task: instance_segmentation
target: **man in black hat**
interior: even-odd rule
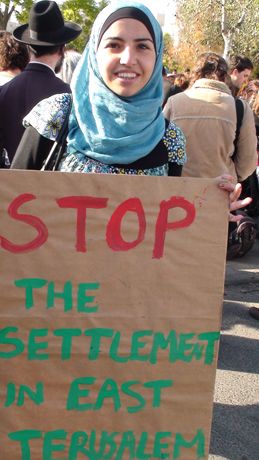
[[[78,24],[71,22],[64,22],[62,14],[56,2],[48,0],[41,0],[33,5],[30,12],[29,24],[25,24],[18,27],[13,31],[13,35],[16,40],[28,45],[31,57],[30,62],[22,73],[6,84],[2,87],[0,95],[0,127],[1,147],[6,149],[11,163],[24,131],[22,120],[37,103],[43,99],[56,94],[71,92],[69,85],[65,83],[55,75],[55,71],[61,63],[64,55],[64,50],[65,44],[75,39],[81,32],[81,28]]]

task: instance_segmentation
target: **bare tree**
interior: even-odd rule
[[[177,16],[180,27],[180,41],[187,41],[191,51],[204,51],[204,49],[220,52],[226,59],[232,54],[247,54],[254,62],[258,51],[259,31],[258,27],[259,19],[258,0],[177,0],[178,7]]]
[[[226,5],[226,0],[221,0],[221,31],[224,42],[224,46],[223,57],[228,60],[230,54],[232,50],[232,46],[233,38],[235,34],[241,27],[244,21],[246,13],[246,9],[244,7],[244,9],[240,11],[240,16],[235,24],[227,26],[231,23],[227,20]]]

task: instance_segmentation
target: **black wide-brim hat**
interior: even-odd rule
[[[56,46],[65,44],[75,39],[81,33],[82,29],[78,24],[71,22],[65,22],[61,12],[56,2],[48,0],[41,0],[33,5],[30,12],[29,23],[17,27],[13,32],[13,37],[18,41],[29,45],[46,46]]]

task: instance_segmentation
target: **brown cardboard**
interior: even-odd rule
[[[1,171],[0,322],[1,326],[0,355],[0,440],[1,460],[80,460],[88,458],[94,460],[142,460],[162,458],[189,460],[208,457],[212,409],[223,291],[227,226],[227,195],[215,185],[214,180],[181,178],[70,174],[26,171]],[[161,211],[169,202],[179,206],[168,211],[169,228],[163,233],[160,229],[165,225],[166,213],[161,218]],[[34,430],[35,439],[20,441],[12,439],[22,430]],[[60,296],[51,307],[52,288],[60,292],[66,288],[66,305]],[[31,290],[20,286],[32,278],[43,287]],[[92,208],[77,213],[78,201],[87,200]],[[99,328],[104,328],[100,344],[96,338]],[[17,328],[5,333],[7,327]],[[78,288],[81,293],[78,307]]]

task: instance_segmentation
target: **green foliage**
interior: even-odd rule
[[[163,64],[171,73],[173,69],[177,67],[177,64],[175,59],[175,55],[173,42],[171,37],[170,34],[166,33],[165,35],[164,33],[164,43],[163,60]]]
[[[16,11],[15,15],[17,20],[20,24],[27,23],[29,19],[29,13],[33,3],[33,0],[23,0],[21,3],[20,1],[21,5],[22,3],[20,12]]]
[[[94,0],[67,0],[62,4],[61,8],[64,18],[68,21],[72,21],[78,23],[82,28],[82,32],[78,38],[70,45],[79,52],[82,52],[86,45],[88,41],[92,26],[95,19],[99,12],[106,6],[107,2],[103,0],[97,4]]]

